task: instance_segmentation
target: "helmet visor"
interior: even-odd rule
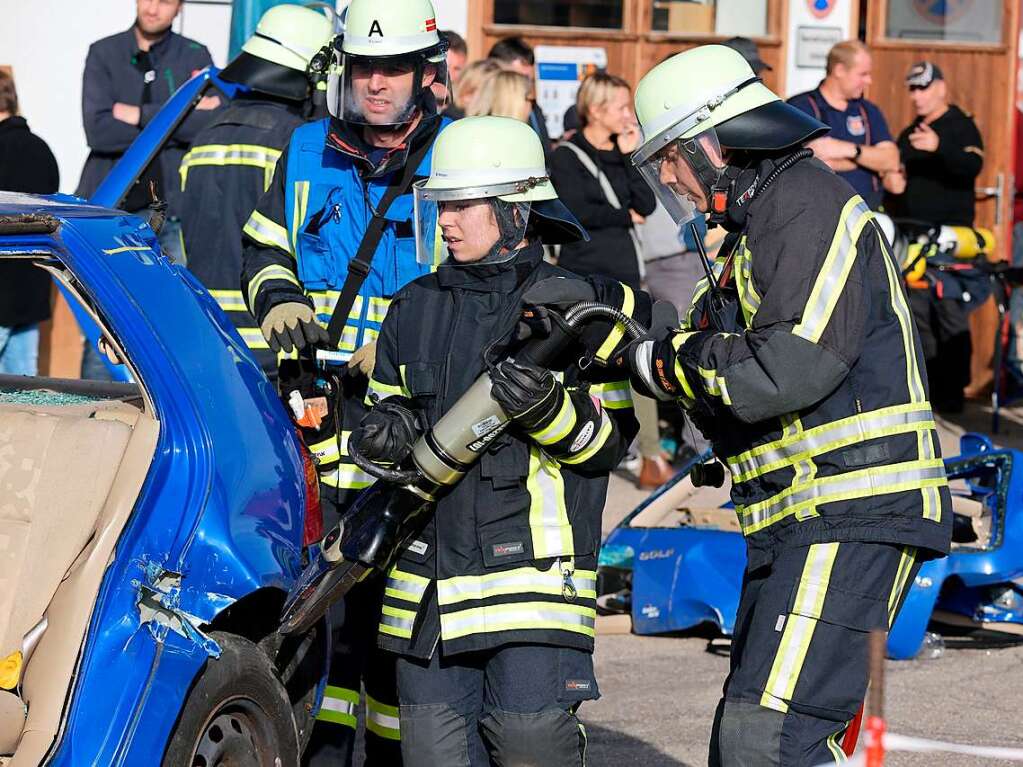
[[[374,126],[389,126],[402,125],[411,121],[423,100],[423,92],[433,83],[446,78],[446,67],[427,61],[422,50],[406,54],[382,57],[368,57],[342,53],[339,101],[343,120],[351,123]],[[430,80],[424,86],[424,79]]]
[[[424,187],[424,182],[418,182],[414,187],[414,217],[417,262],[434,268],[446,260],[457,264],[485,263],[499,263],[510,259],[526,236],[531,206],[529,202],[507,202],[495,196],[473,194],[473,190],[431,190]]]
[[[636,162],[638,169],[661,203],[680,227],[710,210],[711,187],[725,167],[716,132],[713,128],[709,128],[692,137],[675,139],[644,160]]]

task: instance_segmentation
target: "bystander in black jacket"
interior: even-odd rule
[[[599,150],[592,146],[579,130],[568,142],[586,154],[610,183],[621,205],[617,210],[609,201],[597,176],[587,169],[572,147],[562,145],[554,151],[551,161],[552,180],[560,198],[590,234],[591,241],[568,244],[561,248],[559,262],[561,266],[583,276],[600,275],[612,278],[636,289],[640,282],[639,259],[631,232],[633,225],[630,208],[643,216],[651,215],[656,207],[656,197],[627,157],[615,147],[610,150]]]
[[[45,141],[32,133],[23,117],[12,116],[0,122],[0,190],[38,194],[52,194],[58,192],[59,172],[55,158]],[[15,261],[0,262],[0,326],[11,327],[35,324],[50,317],[50,277],[46,272],[29,264]]]
[[[982,168],[984,158],[982,138],[972,117],[952,104],[942,116],[930,123],[930,127],[938,134],[939,144],[936,151],[928,152],[916,149],[910,144],[909,137],[923,119],[918,117],[900,133],[897,142],[906,173],[907,183],[905,192],[893,201],[893,211],[897,217],[910,218],[936,225],[973,225],[975,213],[975,180]]]
[[[76,193],[88,198],[128,147],[176,90],[193,75],[212,63],[209,51],[201,44],[172,32],[151,46],[147,54],[139,50],[133,27],[128,30],[100,40],[90,46],[83,77],[82,104],[85,133],[90,150]],[[153,163],[146,177],[157,181],[160,195],[168,201],[173,213],[180,198],[178,168],[185,151],[196,135],[213,117],[213,111],[194,110],[179,126]],[[132,125],[112,117],[112,106],[117,102],[138,106],[141,110],[140,125]],[[142,199],[133,204],[125,204],[126,209],[140,209],[149,201],[141,188]],[[151,81],[146,83],[147,72]]]

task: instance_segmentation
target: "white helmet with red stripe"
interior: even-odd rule
[[[330,102],[331,114],[350,122],[381,127],[402,125],[412,120],[417,111],[433,107],[429,86],[438,79],[446,81],[446,44],[438,35],[435,10],[430,0],[352,0],[347,9],[344,35],[336,43],[335,71],[341,79],[338,97]]]

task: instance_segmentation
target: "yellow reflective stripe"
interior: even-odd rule
[[[284,280],[300,288],[302,287],[293,271],[280,265],[272,264],[265,267],[255,274],[249,283],[247,295],[250,309],[254,306],[256,297],[265,282],[272,280]]]
[[[402,571],[395,565],[388,574],[385,589],[385,595],[401,600],[419,604],[430,582],[428,578]]]
[[[356,709],[359,699],[358,692],[350,689],[327,685],[324,694],[320,710],[315,719],[352,727],[356,728]]]
[[[443,640],[450,640],[470,635],[504,631],[540,629],[538,630],[564,630],[593,637],[596,612],[594,607],[589,606],[548,602],[516,602],[516,603],[482,606],[441,615],[441,634]]]
[[[598,350],[595,356],[596,360],[600,362],[605,363],[624,336],[625,332],[625,327],[623,324],[616,322],[608,336]],[[635,298],[632,289],[623,284],[621,286],[624,292],[622,312],[631,318],[635,307]]]
[[[363,489],[373,484],[376,479],[353,464],[349,463],[341,463],[337,469],[320,476],[320,481],[329,486],[344,489]],[[347,446],[351,431],[342,431],[340,437],[340,457],[348,457],[348,452]]]
[[[311,181],[296,181],[294,185],[293,206],[291,225],[292,252],[298,254],[298,236],[305,219],[308,203],[308,199]]]
[[[289,254],[294,254],[289,243],[286,229],[262,214],[258,210],[253,212],[243,228],[243,232],[258,243],[271,247],[277,248]]]
[[[794,514],[798,515],[814,506],[841,501],[931,487],[941,487],[947,484],[943,461],[937,459],[929,461],[915,461],[873,467],[828,477],[819,477],[806,484],[794,485],[764,501],[736,508],[744,534],[750,535]]]
[[[188,173],[191,167],[204,166],[248,166],[264,169],[264,191],[269,185],[268,177],[272,177],[273,170],[281,153],[278,149],[258,145],[232,144],[230,145],[202,145],[193,147],[183,158],[179,170],[181,178],[181,191],[185,190]]]
[[[364,401],[366,405],[371,405],[375,402],[369,395],[376,395],[378,400],[382,400],[392,396],[403,396],[408,397],[412,396],[404,386],[385,384],[374,378],[370,378],[368,386],[367,395]]]
[[[397,706],[393,706],[381,703],[375,699],[366,692],[366,707],[367,711],[366,724],[366,729],[383,738],[393,740],[400,740],[399,710]]]
[[[834,562],[838,552],[839,543],[813,544],[809,547],[792,611],[786,617],[783,635],[776,654],[760,705],[783,713],[787,711],[813,635],[817,621],[821,615]]]
[[[541,559],[574,554],[574,540],[566,509],[564,484],[558,463],[536,447],[531,447],[527,488],[530,498],[529,522],[534,558]]]
[[[246,306],[242,292],[239,290],[231,290],[209,289],[208,291],[215,300],[224,312],[232,311],[247,311],[248,307]]]
[[[743,482],[793,464],[801,460],[859,442],[890,435],[918,431],[926,432],[936,428],[930,406],[925,402],[899,405],[866,412],[784,436],[779,440],[759,446],[737,456],[726,459],[734,483]]]
[[[709,370],[698,366],[697,370],[703,380],[704,388],[710,395],[720,397],[725,405],[731,405],[730,398],[728,394],[725,379],[717,374],[717,370]]]
[[[597,397],[603,408],[610,410],[632,408],[634,404],[630,382],[624,380],[593,385],[589,390],[590,394]]]
[[[906,364],[906,378],[910,402],[921,402],[925,400],[925,394],[917,363],[913,334],[914,322],[911,312],[906,301],[900,278],[884,237],[879,228],[875,227],[880,246],[885,256],[883,260],[888,280],[893,310],[899,322]]]
[[[240,327],[236,329],[248,348],[255,350],[266,350],[270,348],[262,332],[259,328],[244,328]]]
[[[843,291],[850,271],[856,259],[857,249],[856,244],[864,227],[873,215],[864,200],[855,194],[844,207],[827,256],[816,278],[808,300],[803,310],[801,321],[792,330],[793,334],[817,344],[827,325]]]
[[[561,568],[560,563],[556,561],[545,572],[530,566],[479,576],[458,576],[438,581],[438,604],[442,606],[503,596],[521,594],[544,594],[562,596],[565,585],[565,575]],[[574,570],[570,577],[579,597],[596,599],[596,571]]]
[[[895,612],[905,588],[916,558],[917,551],[916,547],[905,547],[902,552],[888,601],[888,622],[889,628],[894,624]]]
[[[682,387],[684,397],[693,402],[696,398],[694,391],[687,378],[683,369],[676,356],[674,363],[674,374],[676,378],[680,383]],[[673,336],[671,340],[672,347],[677,354],[682,346],[695,332],[682,332]]]
[[[326,439],[308,446],[310,452],[318,463],[329,463],[340,459],[340,448],[337,435],[332,435]]]
[[[340,291],[332,291],[311,291],[308,293],[309,297],[313,302],[315,311],[319,314],[331,315],[334,311],[337,303],[340,297]],[[361,318],[362,313],[365,300],[362,295],[357,295],[347,317],[347,321],[357,323]]]
[[[373,322],[382,323],[385,318],[391,302],[389,299],[378,297],[371,297],[369,301],[369,307],[367,313],[367,320]]]
[[[607,413],[602,411],[600,425],[595,435],[586,446],[577,453],[558,458],[562,464],[576,465],[583,463],[595,455],[607,442],[613,431],[613,425]]]
[[[562,398],[562,403],[554,419],[548,426],[533,432],[529,432],[529,436],[540,445],[551,445],[565,438],[575,426],[577,421],[575,406],[567,392]]]
[[[843,732],[845,728],[842,729],[828,737],[826,742],[829,750],[835,760],[836,764],[846,763],[848,759],[837,741],[838,736]]]
[[[761,299],[755,288],[752,273],[752,265],[751,254],[747,247],[747,237],[743,235],[736,247],[735,254],[734,268],[736,287],[746,325],[750,326],[755,315],[759,308]]]
[[[378,629],[381,633],[388,634],[402,638],[411,638],[412,630],[416,615],[416,611],[395,608],[384,603]]]

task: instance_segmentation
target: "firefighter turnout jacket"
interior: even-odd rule
[[[752,200],[742,230],[729,236],[735,247],[723,247],[714,267],[721,290],[711,290],[705,277],[696,288],[692,306],[672,344],[676,350],[675,375],[682,384],[685,404],[732,474],[732,497],[748,547],[750,569],[771,561],[781,548],[839,541],[886,542],[920,547],[923,557],[948,552],[952,522],[951,503],[917,335],[896,264],[867,204],[843,181],[814,158],[795,163]],[[761,168],[760,179],[774,167],[770,159]]]
[[[330,117],[297,128],[278,162],[269,188],[259,201],[245,225],[242,284],[247,304],[259,325],[274,305],[297,300],[314,308],[319,323],[328,326],[353,259],[379,203],[395,174],[402,172],[407,158],[432,140],[450,119],[427,115],[403,144],[390,151],[367,146],[353,129]],[[411,190],[395,198],[383,217],[388,221],[373,257],[370,270],[349,313],[338,349],[349,353],[376,340],[394,293],[430,268],[416,262],[412,196]],[[322,482],[343,492],[363,489],[373,483],[373,478],[356,467],[347,457],[347,438],[365,413],[361,393],[345,400],[341,434],[308,446],[317,460]],[[431,152],[425,152],[413,179],[429,177]]]
[[[293,130],[303,122],[300,103],[272,100],[265,96],[247,97],[239,96],[213,122],[200,132],[182,161],[179,172],[180,176],[182,233],[188,268],[201,281],[233,323],[268,375],[276,376],[277,361],[247,307],[239,283],[242,267],[242,248],[241,231],[259,200],[270,186],[276,163]]]
[[[382,648],[421,659],[431,657],[439,642],[444,655],[498,647],[510,643],[536,643],[593,650],[597,559],[608,474],[619,463],[637,430],[628,381],[618,372],[595,366],[579,371],[579,350],[552,368],[561,372],[568,395],[551,421],[528,435],[514,424],[496,439],[461,481],[441,499],[424,527],[404,548],[388,574],[378,638]],[[521,295],[533,284],[549,276],[574,276],[543,261],[539,243],[521,249],[512,261],[499,264],[441,265],[435,273],[416,280],[395,297],[378,342],[376,367],[370,383],[370,397],[406,396],[432,426],[490,365],[509,357],[509,338],[521,310]],[[609,281],[597,283],[598,298],[636,317],[636,296],[625,286]],[[599,334],[610,347],[622,338],[622,327],[603,323]]]

